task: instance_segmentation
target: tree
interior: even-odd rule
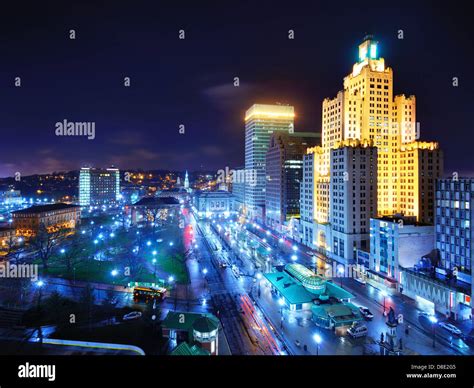
[[[64,253],[59,254],[59,261],[66,266],[66,270],[68,274],[71,274],[75,266],[83,260],[88,255],[85,247],[86,243],[85,239],[79,234],[75,234],[70,241],[68,245],[64,249]]]
[[[91,284],[87,283],[86,287],[84,287],[81,293],[80,298],[80,303],[85,307],[87,314],[87,321],[89,325],[91,324],[92,320],[92,310],[94,306],[95,300],[94,289],[89,285]]]
[[[66,229],[61,228],[53,232],[49,233],[45,225],[41,224],[35,236],[31,240],[31,245],[36,249],[41,260],[43,265],[43,269],[47,270],[48,266],[48,262],[55,248],[59,242],[63,239],[65,235]]]
[[[116,295],[116,293],[111,289],[110,289],[106,291],[106,297],[103,299],[102,304],[105,308],[111,310],[115,308],[117,306],[118,302]]]
[[[143,242],[143,238],[142,233],[139,232],[138,228],[131,228],[128,235],[133,237],[125,240],[118,255],[119,259],[123,264],[123,265],[129,269],[130,277],[132,278],[139,274],[143,267],[142,257],[140,256],[140,252]]]
[[[6,246],[5,250],[7,259],[15,264],[19,264],[19,261],[22,255],[26,252],[26,248],[22,243],[24,238],[13,235],[10,235],[10,236],[6,242]]]

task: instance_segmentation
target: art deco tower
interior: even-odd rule
[[[414,96],[397,95],[393,97],[393,70],[385,65],[385,60],[379,56],[378,44],[371,36],[367,36],[359,46],[358,62],[353,65],[352,72],[344,78],[343,88],[334,99],[324,99],[322,109],[322,144],[324,151],[324,167],[329,170],[330,149],[337,148],[340,141],[351,139],[371,141],[378,150],[377,202],[379,215],[390,215],[398,213],[416,217],[418,221],[433,223],[432,197],[434,190],[435,179],[442,174],[442,155],[437,143],[419,142],[420,132],[416,122],[416,100]]]

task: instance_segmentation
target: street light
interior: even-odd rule
[[[344,273],[344,268],[342,265],[338,267],[338,271],[340,279],[340,285],[342,289],[342,276]]]
[[[115,269],[114,268],[111,272],[111,275],[114,277],[118,275],[118,271]]]
[[[278,301],[278,303],[280,307],[280,313],[281,317],[280,326],[282,329],[283,325],[283,307],[285,303],[285,302],[283,298],[280,298]]]
[[[156,282],[156,273],[157,267],[156,265],[157,261],[154,257],[152,260],[152,262],[154,265],[154,276]]]
[[[382,289],[381,294],[383,297],[383,314],[385,315],[386,310],[386,306],[385,301],[386,301],[387,293],[384,289],[383,291]]]
[[[42,290],[45,284],[42,280],[38,280],[36,283],[37,288],[38,286],[38,293],[37,308],[38,314],[40,313],[40,309],[42,294]],[[42,332],[41,325],[42,324],[38,323],[38,335],[41,345],[43,342],[43,336]]]
[[[322,339],[320,335],[318,334],[314,334],[313,338],[317,345],[317,355],[319,355],[319,347],[322,341]]]
[[[432,343],[433,349],[435,346],[435,336],[436,332],[435,331],[437,322],[438,322],[437,318],[434,316],[430,316],[429,319],[432,324],[433,338],[433,345]]]

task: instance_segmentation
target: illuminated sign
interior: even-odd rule
[[[375,44],[371,44],[370,49],[370,58],[372,58],[373,59],[377,57],[377,45]]]

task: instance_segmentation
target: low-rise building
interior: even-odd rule
[[[295,316],[295,318],[304,318],[309,312],[312,319],[316,325],[329,329],[334,330],[339,334],[345,334],[346,330],[355,322],[359,322],[363,319],[356,306],[350,302],[354,296],[328,279],[317,274],[303,265],[297,263],[288,264],[282,269],[277,269],[273,272],[264,274],[264,278],[270,285],[273,293],[282,301],[282,306],[288,309],[289,313]]]
[[[143,222],[163,222],[167,220],[170,215],[176,216],[181,204],[177,198],[171,196],[169,197],[144,197],[132,205],[126,206],[126,214],[130,215],[132,224]]]
[[[35,235],[38,231],[42,224],[50,234],[61,229],[74,229],[80,222],[81,214],[81,210],[80,206],[62,203],[57,203],[55,204],[51,204],[35,206],[12,212],[13,226],[17,235],[28,237]]]
[[[453,319],[459,320],[472,319],[473,315],[473,308],[472,299],[474,295],[473,279],[474,267],[474,246],[472,242],[474,238],[474,229],[472,225],[472,221],[474,214],[474,178],[468,178],[450,179],[437,179],[435,197],[435,241],[431,247],[436,250],[428,255],[423,256],[417,264],[404,269],[402,275],[403,292],[418,301],[420,307],[426,310],[437,311]]]
[[[431,225],[424,225],[416,222],[415,217],[389,216],[385,217],[377,218],[370,218],[370,251],[369,270],[366,272],[369,278],[384,284],[388,287],[396,289],[400,280],[400,272],[402,268],[413,267],[421,258],[432,250],[434,245],[434,227]]]
[[[0,204],[7,205],[17,205],[21,204],[24,200],[25,199],[21,196],[21,192],[18,190],[8,190],[6,191],[0,191]]]
[[[220,324],[218,318],[212,314],[204,313],[178,312],[170,311],[167,315],[162,324],[163,338],[169,338],[177,347],[173,350],[175,355],[180,344],[187,343],[187,346],[183,344],[179,351],[203,354],[218,355],[218,330]],[[201,349],[192,348],[195,346]]]
[[[14,228],[6,227],[1,227],[0,225],[0,256],[2,253],[1,251],[7,250],[7,249],[11,248],[12,243],[16,243],[17,239],[16,233]]]
[[[199,217],[200,218],[207,218],[225,216],[229,216],[232,210],[233,197],[232,194],[227,191],[218,190],[216,191],[204,191],[198,192],[194,195],[193,199],[193,203]]]

